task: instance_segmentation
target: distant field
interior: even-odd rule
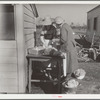
[[[73,30],[75,33],[86,34],[86,29],[75,29],[77,28],[73,29]]]

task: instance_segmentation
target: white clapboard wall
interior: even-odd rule
[[[16,45],[16,41],[0,41],[0,93],[18,93],[18,79],[17,75],[18,77],[17,72],[17,52]]]
[[[24,31],[25,39],[25,43],[26,49],[29,48],[34,47],[34,33],[36,30],[35,17],[34,12],[32,10],[31,6],[29,4],[25,4],[24,7]]]
[[[0,40],[0,93],[25,93],[25,90],[28,82],[27,79],[27,58],[26,60],[27,50],[29,48],[34,47],[34,33],[36,30],[35,17],[34,13],[35,9],[33,10],[30,5],[26,4],[22,5],[15,5],[14,19],[15,23],[15,39],[9,40]]]
[[[23,7],[23,12],[24,16],[23,14],[24,26],[24,30],[25,44],[25,48],[26,56],[28,54],[27,49],[30,48],[34,47],[35,40],[34,37],[34,33],[36,30],[35,16],[34,14],[35,12],[34,13],[35,9],[34,10],[33,12],[33,8],[32,10],[31,5],[27,4],[24,4]],[[28,77],[27,73],[28,69],[27,68],[27,59],[25,59],[25,64],[26,72],[26,76],[25,74],[26,78],[25,77],[26,81],[26,86],[28,81],[27,80],[27,75]]]

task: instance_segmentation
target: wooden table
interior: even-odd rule
[[[58,78],[57,83],[58,87],[57,91],[58,89],[58,93],[61,93],[61,62],[62,58],[61,57],[57,57],[53,56],[52,57],[50,56],[46,56],[34,55],[30,54],[26,56],[26,57],[28,61],[28,85],[29,93],[31,93],[31,83],[34,82],[48,82],[46,80],[42,80],[38,81],[37,79],[37,81],[31,78],[32,67],[36,67],[34,66],[32,66],[32,62],[37,61],[41,61],[39,62],[46,61],[47,61],[53,58],[59,59],[57,61],[58,70],[59,68],[58,74]],[[51,81],[49,82],[53,82],[55,81]]]

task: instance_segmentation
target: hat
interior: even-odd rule
[[[52,23],[51,18],[48,16],[46,16],[43,20],[42,24],[45,25],[51,25]]]
[[[62,24],[64,21],[62,17],[59,16],[55,18],[55,23],[58,24]]]

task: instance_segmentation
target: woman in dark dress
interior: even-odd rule
[[[61,48],[62,52],[65,52],[66,57],[66,61],[64,61],[65,68],[64,66],[65,70],[66,68],[65,75],[66,77],[66,74],[69,75],[67,74],[71,75],[71,73],[75,71],[75,70],[79,68],[78,64],[77,55],[75,42],[73,36],[73,31],[70,26],[66,23],[64,21],[60,16],[56,17],[55,20],[56,26],[60,28],[61,40],[62,43]]]

